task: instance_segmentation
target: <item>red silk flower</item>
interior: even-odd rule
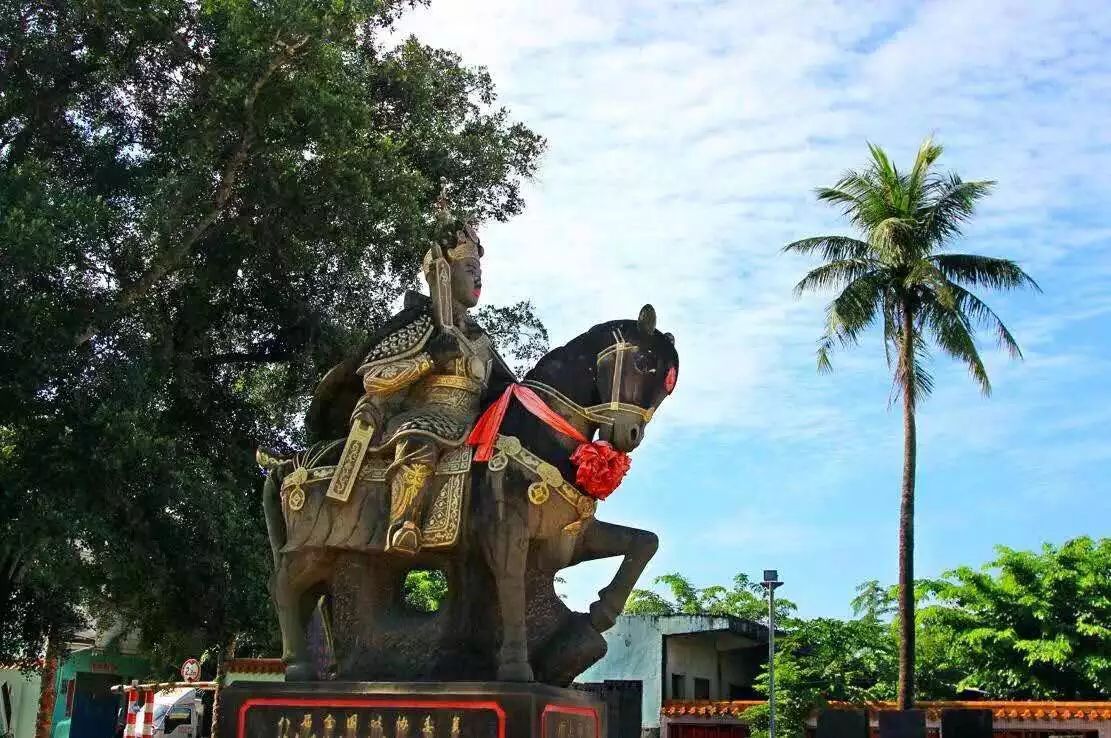
[[[569,459],[576,467],[576,485],[593,498],[603,500],[617,488],[630,467],[630,459],[627,453],[619,451],[606,441],[596,441],[579,445]]]

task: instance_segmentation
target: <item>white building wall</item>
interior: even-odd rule
[[[666,699],[696,699],[694,683],[695,677],[709,680],[709,699],[718,699],[720,695],[718,652],[712,638],[691,638],[680,636],[672,636],[666,639],[667,647],[666,666],[668,673],[665,677]],[[683,695],[672,694],[673,676],[678,674],[684,677]]]
[[[13,718],[13,725],[8,728],[16,738],[30,737],[34,735],[35,724],[41,688],[41,678],[36,674],[28,676],[16,669],[0,668],[0,684],[7,683],[11,689]],[[0,721],[4,720],[0,714]]]

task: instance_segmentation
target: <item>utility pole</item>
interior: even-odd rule
[[[769,691],[768,695],[769,713],[769,738],[775,738],[775,697],[774,674],[775,640],[775,602],[774,591],[784,583],[778,580],[778,570],[764,570],[762,585],[768,592],[769,621],[768,628],[768,672],[769,678],[768,683]]]

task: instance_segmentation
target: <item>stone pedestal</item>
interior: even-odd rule
[[[606,734],[605,705],[583,692],[535,684],[480,682],[327,682],[265,683],[239,682],[220,691],[219,738],[603,738]]]

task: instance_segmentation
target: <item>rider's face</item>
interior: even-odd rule
[[[481,266],[479,260],[475,258],[466,258],[452,263],[452,290],[454,301],[468,308],[476,306],[480,298],[482,283]]]

